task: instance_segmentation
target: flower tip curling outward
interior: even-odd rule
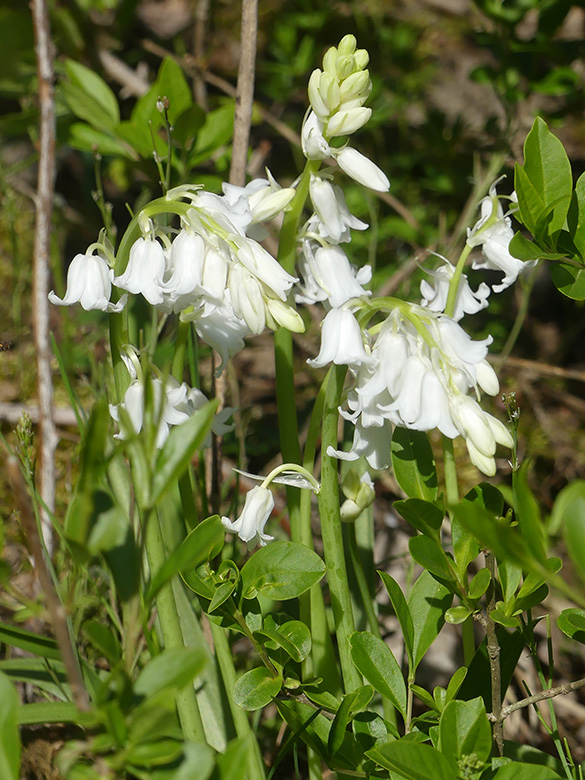
[[[241,540],[247,543],[252,542],[257,538],[261,546],[265,546],[267,542],[273,540],[273,537],[264,533],[264,527],[274,507],[274,497],[270,490],[261,486],[253,487],[246,495],[244,506],[239,517],[233,522],[227,517],[222,517],[222,522],[227,531],[238,534]]]

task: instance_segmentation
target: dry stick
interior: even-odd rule
[[[511,714],[516,711],[537,702],[553,698],[559,695],[566,695],[585,686],[585,678],[569,683],[564,683],[557,687],[548,689],[518,701],[501,709],[500,718],[502,721]],[[495,713],[488,713],[488,719],[493,722],[497,721]]]
[[[32,0],[32,11],[35,40],[39,95],[40,122],[38,178],[35,202],[36,210],[33,268],[33,323],[37,368],[37,389],[40,418],[40,493],[44,506],[41,510],[41,528],[48,554],[53,555],[53,531],[49,514],[54,511],[55,499],[55,475],[54,456],[57,438],[52,409],[53,392],[51,370],[51,351],[49,335],[49,305],[48,300],[51,221],[55,167],[55,135],[53,54],[46,0]]]
[[[193,43],[195,60],[200,67],[200,71],[193,73],[193,89],[196,102],[200,105],[203,110],[208,111],[207,91],[205,81],[202,75],[203,67],[205,60],[205,45],[208,13],[209,11],[209,0],[198,0],[195,10],[195,19]]]
[[[7,470],[16,502],[19,509],[21,522],[33,559],[35,572],[41,586],[50,620],[61,655],[71,690],[73,701],[79,710],[88,711],[90,707],[89,699],[83,680],[77,656],[69,630],[66,613],[56,590],[55,585],[47,564],[30,498],[27,492],[17,459],[13,456],[8,456],[6,460]]]
[[[487,611],[485,626],[487,634],[487,647],[490,666],[492,697],[492,708],[494,720],[493,738],[500,756],[503,755],[504,747],[502,708],[500,649],[496,633],[495,624],[491,616],[491,612],[495,607],[495,558],[491,552],[485,552],[486,565],[491,575],[491,591]]]

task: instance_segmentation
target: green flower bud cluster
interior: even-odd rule
[[[350,469],[346,474],[342,483],[342,491],[346,498],[340,509],[342,522],[354,522],[365,509],[372,504],[375,498],[375,489],[369,474],[365,473],[360,478],[358,474],[354,469]]]
[[[320,121],[324,123],[323,135],[327,138],[351,134],[364,125],[371,117],[371,110],[363,105],[371,92],[372,86],[369,72],[366,68],[369,61],[368,52],[364,49],[356,49],[356,38],[352,35],[346,35],[340,42],[338,47],[331,47],[326,53],[323,59],[323,70],[317,69],[311,74],[308,87],[309,100],[312,108]]]

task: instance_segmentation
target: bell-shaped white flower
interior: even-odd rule
[[[247,543],[258,540],[261,546],[275,538],[263,532],[274,507],[274,498],[272,492],[261,485],[251,489],[246,495],[244,506],[239,516],[234,522],[227,517],[222,517],[222,522],[226,530],[238,534],[241,540]]]
[[[320,351],[317,357],[306,362],[315,367],[322,367],[332,362],[338,365],[346,365],[357,368],[363,364],[372,363],[373,359],[365,350],[361,328],[352,312],[348,309],[336,308],[328,312],[322,324],[321,343]]]
[[[235,205],[242,197],[246,201],[252,217],[252,223],[264,222],[272,219],[290,204],[295,192],[293,187],[282,188],[276,181],[268,169],[266,169],[267,179],[258,178],[251,181],[244,187],[223,183],[222,187],[226,199],[230,205]]]
[[[171,275],[162,285],[163,289],[170,295],[185,296],[201,288],[205,253],[205,243],[202,237],[194,234],[187,230],[182,230],[175,238],[172,243],[169,255],[169,266],[166,273]]]
[[[314,111],[309,111],[305,117],[302,127],[301,136],[301,144],[303,153],[306,158],[310,160],[322,160],[331,156],[331,147],[324,137],[323,132],[324,124]]]
[[[236,316],[245,321],[251,333],[259,335],[266,327],[266,307],[261,283],[241,263],[235,263],[231,269],[229,281],[229,287],[233,309]]]
[[[151,305],[158,305],[164,303],[165,291],[162,285],[165,272],[165,254],[163,248],[159,242],[150,238],[140,238],[131,246],[127,268],[123,274],[113,279],[113,283],[118,287],[135,294],[142,294]]]
[[[340,307],[352,298],[371,295],[371,292],[364,290],[357,278],[344,251],[338,246],[321,246],[315,251],[312,266],[313,274],[319,286],[326,292],[330,305],[334,308]],[[367,278],[371,278],[371,269],[368,265],[369,272]]]
[[[317,231],[321,237],[335,243],[347,242],[351,240],[350,228],[361,230],[367,229],[368,225],[351,214],[348,207],[342,190],[339,186],[331,184],[325,177],[312,174],[310,180],[309,191],[316,217],[310,219],[307,228],[307,232]]]
[[[373,190],[383,192],[389,191],[390,183],[387,177],[381,169],[368,158],[353,148],[347,146],[338,151],[331,150],[338,164],[343,171],[357,182]]]
[[[113,272],[109,267],[105,259],[98,255],[90,254],[77,254],[70,263],[67,274],[67,286],[65,296],[61,299],[52,290],[48,295],[49,301],[56,305],[70,306],[79,302],[85,310],[98,310],[118,313],[123,309],[127,299],[126,294],[115,304],[110,301]]]
[[[443,257],[444,265],[434,271],[422,269],[432,278],[432,282],[425,279],[421,280],[420,289],[422,300],[420,304],[436,312],[444,312],[448,297],[450,282],[456,268],[447,260]],[[490,292],[489,286],[482,281],[475,292],[472,291],[466,275],[462,274],[459,283],[455,301],[455,308],[451,319],[458,321],[466,314],[473,314],[487,307],[489,303],[488,299]]]
[[[244,337],[250,335],[250,331],[245,321],[235,315],[231,302],[229,291],[226,289],[222,304],[211,308],[209,312],[191,316],[183,314],[182,319],[193,319],[197,333],[201,339],[214,349],[220,356],[221,362],[216,371],[217,375],[221,374],[228,360],[244,348]]]

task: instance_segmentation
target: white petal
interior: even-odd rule
[[[350,147],[346,147],[339,152],[334,154],[341,169],[356,181],[373,190],[385,192],[390,188],[390,183],[388,179],[381,169],[366,157],[356,150]]]

